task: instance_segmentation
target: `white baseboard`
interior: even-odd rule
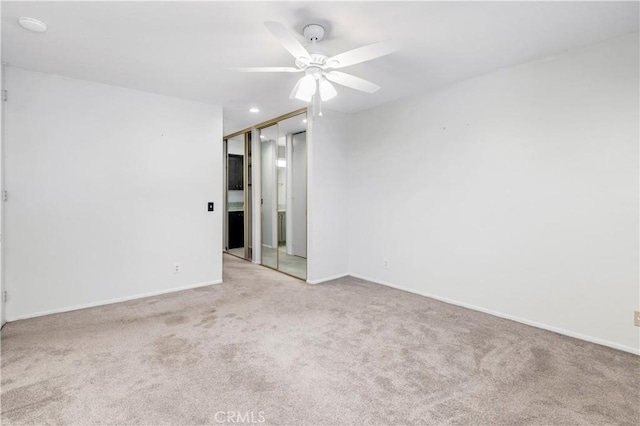
[[[30,314],[20,315],[12,317],[7,317],[6,321],[9,322],[43,316],[53,314],[66,312],[89,308],[101,306],[138,299],[176,292],[202,287],[210,285],[221,284],[223,280],[218,280],[209,282],[192,284],[180,287],[157,291],[119,298],[110,299],[102,301],[84,304],[38,312]]]
[[[346,274],[341,274],[333,276],[315,280],[306,280],[307,284],[311,284],[313,285],[322,283],[330,281],[349,276],[351,274],[344,273]]]
[[[498,317],[514,321],[531,326],[582,340],[616,349],[638,355],[640,355],[640,348],[634,348],[594,337],[551,326],[526,319],[495,311],[455,300],[435,295],[383,281],[355,274],[348,274],[353,277],[372,282],[378,284],[430,298],[450,304],[481,312],[489,314]]]

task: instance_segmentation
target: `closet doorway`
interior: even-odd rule
[[[252,256],[251,220],[252,214],[252,205],[251,162],[252,158],[251,151],[251,131],[244,131],[224,138],[224,152],[226,161],[225,180],[225,248],[228,253],[244,259],[251,260]]]

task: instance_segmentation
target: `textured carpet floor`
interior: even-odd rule
[[[640,424],[640,357],[351,278],[313,286],[230,256],[225,256],[224,284],[96,308],[9,323],[2,332],[2,424],[213,424],[247,422],[270,424],[472,424],[476,425],[557,424]]]

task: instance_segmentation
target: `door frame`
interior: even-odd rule
[[[250,254],[250,243],[252,239],[249,235],[250,227],[249,222],[252,218],[252,208],[249,193],[249,164],[251,160],[249,154],[253,155],[253,150],[251,149],[252,133],[252,129],[248,128],[228,135],[223,137],[223,151],[225,168],[223,182],[224,187],[223,196],[224,209],[223,212],[223,237],[224,239],[223,246],[226,253],[242,259],[251,261]],[[243,142],[244,146],[243,165],[243,202],[244,206],[243,225],[243,238],[244,256],[240,257],[228,251],[228,230],[229,224],[228,213],[228,185],[229,163],[228,140],[244,134]]]

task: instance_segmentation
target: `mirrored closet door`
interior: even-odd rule
[[[301,113],[281,120],[260,130],[261,160],[261,188],[262,204],[261,208],[262,244],[261,251],[263,265],[302,279],[306,279],[307,273],[307,168],[306,113]]]

